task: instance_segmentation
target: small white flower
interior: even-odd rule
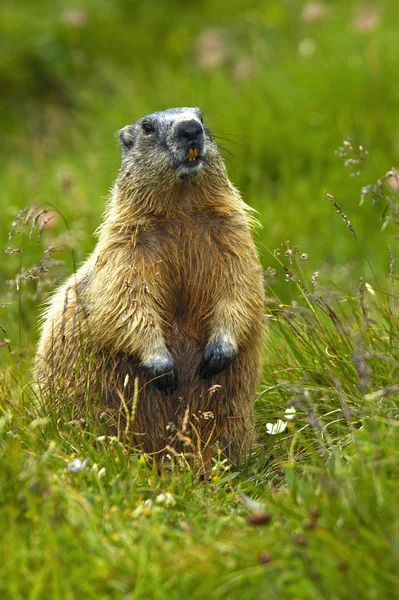
[[[292,420],[294,419],[296,415],[296,410],[293,406],[286,409],[284,415],[286,420]]]
[[[146,499],[139,504],[132,513],[133,517],[138,517],[144,515],[149,515],[151,511],[153,506],[153,502],[152,499]]]
[[[312,23],[322,20],[327,14],[327,6],[319,2],[307,2],[303,8],[302,12],[302,16],[303,20],[307,22]]]
[[[155,499],[155,503],[158,504],[163,504],[166,506],[172,506],[176,503],[175,499],[171,494],[167,492],[168,493],[160,493]]]
[[[372,295],[375,296],[375,292],[374,290],[370,284],[366,282],[365,285],[366,290]]]
[[[67,466],[68,470],[75,473],[81,472],[85,467],[88,461],[86,458],[82,462],[79,458],[75,458],[72,462],[68,463]]]
[[[103,468],[101,468],[98,472],[98,478],[100,479],[105,476],[106,472],[106,470],[104,466]]]
[[[266,427],[267,433],[271,435],[275,435],[281,433],[286,429],[287,425],[287,423],[279,419],[278,419],[276,423],[266,423]]]
[[[311,56],[316,52],[317,46],[316,41],[311,38],[304,38],[299,42],[298,49],[298,53],[302,56],[306,58]]]
[[[135,517],[139,517],[143,514],[145,510],[143,505],[141,504],[133,511],[132,516]]]

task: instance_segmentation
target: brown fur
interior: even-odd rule
[[[263,324],[263,290],[261,270],[250,232],[251,219],[246,206],[228,179],[216,145],[209,145],[209,160],[195,180],[186,182],[176,181],[172,170],[160,168],[156,147],[145,155],[140,147],[134,150],[134,157],[124,161],[93,253],[55,294],[46,312],[36,360],[36,377],[43,393],[61,411],[65,403],[73,404],[76,416],[89,407],[96,421],[107,421],[108,433],[124,435],[145,452],[160,454],[168,447],[180,452],[189,438],[201,453],[215,441],[233,458],[238,458],[251,442],[253,433],[251,417],[254,396],[260,373],[260,360]],[[221,334],[236,344],[237,355],[232,364],[222,372],[207,379],[199,378],[199,366],[206,344]],[[179,379],[177,389],[171,394],[158,390],[150,380],[141,362],[166,347],[175,360]],[[135,399],[135,379],[138,392]]]

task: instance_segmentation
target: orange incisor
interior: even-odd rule
[[[199,153],[197,148],[189,148],[188,159],[189,162],[195,161],[197,158]]]

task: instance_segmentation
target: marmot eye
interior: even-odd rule
[[[142,125],[142,127],[143,131],[147,134],[149,134],[154,132],[154,127],[151,123],[147,122],[144,122]]]

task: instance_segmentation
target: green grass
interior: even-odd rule
[[[4,255],[0,263],[0,432],[0,598],[13,599],[117,598],[171,600],[176,598],[227,599],[391,600],[399,597],[398,467],[399,463],[399,335],[395,292],[397,251],[396,228],[397,192],[386,182],[359,207],[362,187],[374,183],[398,162],[397,127],[397,10],[395,1],[379,2],[380,23],[366,32],[356,22],[361,4],[330,2],[325,16],[315,23],[304,21],[302,3],[271,1],[264,2],[140,3],[80,3],[84,24],[72,27],[60,17],[70,4],[42,1],[34,4],[5,2],[0,15],[4,59],[0,66],[3,94],[0,118],[8,142],[3,145],[0,196],[0,247],[25,250]],[[262,227],[256,235],[267,284],[268,341],[265,350],[263,379],[254,405],[258,439],[250,458],[238,466],[216,456],[209,480],[201,481],[194,465],[181,464],[159,474],[144,458],[116,441],[102,439],[90,424],[62,423],[36,406],[30,371],[37,334],[38,307],[57,280],[70,273],[95,245],[94,231],[99,224],[107,194],[120,166],[115,130],[154,109],[200,104],[212,129],[221,136],[231,179],[257,211]],[[214,27],[224,52],[220,64],[209,69],[202,67],[198,36]],[[19,222],[10,241],[6,238],[16,215],[25,205],[58,209],[38,220],[29,241],[30,224]],[[348,137],[370,153],[361,164],[348,168],[336,151]],[[42,260],[48,246],[60,248],[49,256],[53,262],[39,279],[14,281]],[[281,420],[288,425],[280,434],[268,435],[266,425]],[[55,217],[38,239],[40,224],[51,213]],[[78,473],[69,468],[76,457],[86,463]],[[285,409],[295,407],[295,420],[285,420]],[[331,193],[339,206],[338,213],[324,191]]]
[[[0,461],[1,525],[0,589],[5,598],[69,598],[97,596],[107,598],[182,598],[191,594],[199,598],[255,598],[263,594],[271,598],[396,598],[398,586],[397,564],[399,521],[397,510],[398,493],[397,482],[399,458],[398,387],[394,387],[399,359],[397,322],[384,296],[343,297],[320,307],[318,294],[308,307],[289,307],[270,306],[270,338],[262,389],[255,405],[259,439],[252,456],[245,464],[233,466],[216,457],[209,480],[202,482],[193,466],[186,464],[158,474],[145,459],[115,441],[104,441],[89,425],[59,424],[52,415],[34,414],[31,390],[15,384],[16,364],[1,381]],[[296,408],[295,418],[281,434],[267,435],[265,422],[275,423],[289,405]],[[255,509],[268,512],[272,518],[267,525],[255,525],[246,519],[253,509],[242,494],[262,504]],[[87,461],[79,473],[69,470],[74,458]]]

